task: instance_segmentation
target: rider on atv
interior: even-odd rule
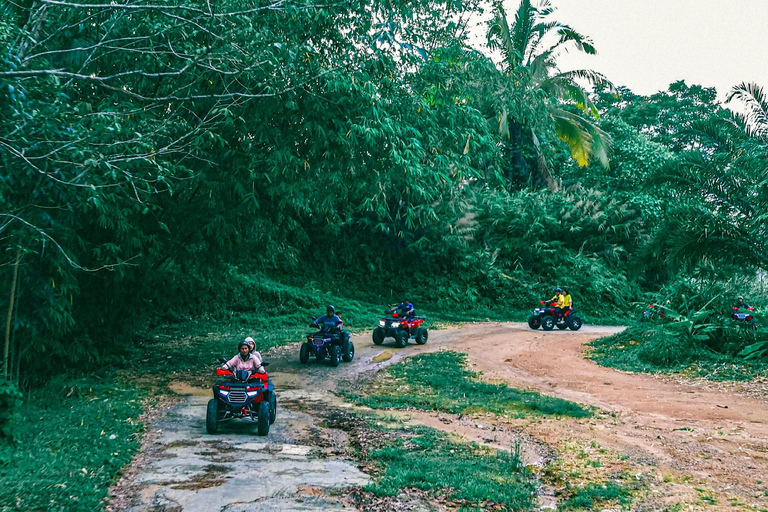
[[[326,314],[315,319],[311,325],[312,326],[317,326],[321,332],[333,333],[338,332],[341,334],[343,341],[348,342],[350,336],[348,332],[341,330],[343,326],[343,323],[339,316],[335,314],[335,307],[332,305],[327,305]]]
[[[250,337],[238,343],[238,354],[223,365],[222,368],[232,371],[243,370],[247,370],[253,374],[258,373],[266,373],[262,365],[262,358],[258,352],[251,353],[251,349],[250,342],[254,341]]]
[[[546,302],[549,303],[555,303],[555,312],[557,319],[562,318],[565,307],[565,297],[562,289],[558,287],[555,291],[555,295]],[[570,300],[568,306],[570,308]]]
[[[739,296],[733,306],[734,308],[739,309],[743,308],[746,309],[750,308],[749,304],[745,302],[743,296]]]
[[[412,320],[415,315],[415,310],[414,305],[410,302],[408,298],[404,298],[402,303],[399,304],[392,308],[392,312],[397,312],[400,317],[405,318]]]

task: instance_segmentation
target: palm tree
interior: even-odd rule
[[[734,87],[726,98],[726,103],[735,99],[740,101],[745,109],[745,112],[734,112],[735,118],[742,123],[747,134],[764,141],[768,141],[768,95],[762,87],[754,83],[747,83],[745,82]]]
[[[528,134],[536,150],[539,172],[550,188],[557,189],[542,151],[542,141],[547,140],[547,131],[553,130],[560,139],[568,143],[571,156],[581,167],[587,166],[591,160],[598,160],[604,167],[608,166],[612,139],[593,122],[598,118],[597,110],[589,98],[589,93],[577,82],[584,81],[614,92],[614,87],[603,75],[591,70],[579,70],[560,72],[557,66],[557,59],[561,52],[573,48],[588,54],[595,54],[596,50],[589,39],[567,25],[548,19],[554,10],[549,0],[541,0],[535,5],[529,0],[522,0],[510,25],[501,1],[494,6],[495,14],[488,31],[488,48],[501,54],[502,59],[496,69],[500,132],[502,136],[509,138],[511,132]],[[521,110],[508,104],[509,97],[515,97],[526,104],[542,104],[542,112],[533,112],[533,116],[510,113]]]

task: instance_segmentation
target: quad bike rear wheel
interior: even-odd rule
[[[406,346],[407,344],[408,333],[406,331],[402,330],[398,330],[395,334],[395,343],[398,348],[402,348]]]
[[[300,363],[303,364],[307,364],[309,360],[309,345],[305,342],[306,343],[302,343],[300,350]]]
[[[541,322],[539,317],[536,315],[530,315],[528,319],[528,324],[531,329],[537,329],[541,326]]]
[[[341,350],[339,346],[335,345],[330,348],[329,354],[329,362],[332,367],[338,367],[341,354]]]
[[[383,329],[379,327],[376,327],[373,332],[372,337],[373,341],[375,345],[381,345],[383,342],[385,337],[384,334]]]
[[[428,340],[428,330],[425,328],[420,327],[417,332],[416,337],[415,339],[417,344],[421,345],[425,344]]]
[[[547,331],[551,331],[554,327],[555,325],[555,321],[553,317],[549,316],[545,316],[541,321],[541,325],[543,330]]]
[[[270,395],[269,403],[270,411],[269,424],[273,424],[276,418],[276,409],[277,403],[276,396],[274,392],[273,391]]]
[[[207,406],[206,421],[206,429],[209,434],[216,434],[218,430],[218,400],[214,399],[210,399]]]
[[[580,317],[576,316],[571,316],[568,322],[568,326],[571,330],[576,331],[580,329],[583,323],[582,319]]]
[[[259,406],[258,413],[258,435],[263,436],[268,435],[270,428],[270,423],[271,415],[270,406],[267,401],[262,401]]]
[[[355,349],[354,344],[350,341],[347,342],[348,347],[346,351],[344,352],[342,356],[342,360],[345,362],[350,362],[354,359]]]

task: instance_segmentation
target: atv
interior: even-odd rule
[[[533,313],[528,319],[528,324],[531,329],[537,329],[540,327],[546,331],[553,330],[555,326],[562,331],[568,328],[574,331],[579,330],[583,324],[582,319],[576,314],[577,310],[567,308],[559,319],[556,315],[556,303],[553,302],[548,304],[544,301],[540,301],[540,306],[534,309]]]
[[[740,308],[734,305],[732,308],[733,311],[731,315],[732,319],[740,322],[744,322],[748,327],[753,329],[757,329],[756,320],[753,315],[754,309],[751,305],[744,308]]]
[[[407,345],[407,341],[411,338],[415,340],[417,344],[423,345],[428,341],[429,331],[423,325],[426,319],[425,317],[414,317],[410,319],[406,317],[402,317],[396,312],[388,309],[385,313],[386,317],[380,319],[378,327],[373,330],[372,337],[374,344],[381,345],[387,337],[394,338],[397,347],[402,348]]]
[[[649,304],[645,310],[642,313],[638,319],[639,322],[653,322],[662,321],[666,319],[667,313],[667,307],[654,304]]]
[[[307,341],[303,342],[300,348],[299,359],[301,364],[308,364],[310,355],[314,355],[317,361],[322,361],[327,357],[332,367],[338,367],[340,360],[350,362],[354,359],[355,349],[353,342],[349,338],[349,334],[339,329],[335,329],[331,331],[319,331],[312,333],[307,333],[306,337]],[[317,326],[314,323],[309,326]]]
[[[240,370],[232,371],[218,367],[215,374],[226,379],[213,384],[213,398],[208,401],[206,419],[206,429],[209,434],[217,434],[219,423],[231,421],[233,419],[244,419],[257,423],[259,436],[266,436],[275,420],[277,403],[274,387],[267,373],[259,374],[252,374],[247,370]],[[263,361],[262,366],[269,366],[269,361]],[[221,358],[222,362],[226,363],[227,359]]]

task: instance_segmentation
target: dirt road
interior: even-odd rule
[[[209,392],[204,386],[174,385],[180,401],[151,424],[144,448],[123,480],[115,487],[110,509],[138,512],[180,511],[344,510],[354,506],[340,489],[366,484],[370,479],[347,457],[346,433],[324,427],[312,413],[330,405],[347,406],[331,392],[341,385],[352,388],[388,365],[414,354],[446,348],[470,354],[470,363],[486,377],[586,404],[604,411],[589,419],[521,419],[455,416],[433,413],[405,412],[404,419],[456,433],[472,440],[505,449],[522,440],[527,460],[543,478],[541,506],[555,506],[555,488],[564,473],[571,484],[602,480],[620,472],[634,475],[642,485],[633,509],[659,510],[676,505],[695,510],[754,510],[768,507],[768,489],[760,479],[768,480],[768,412],[765,401],[704,385],[692,386],[653,376],[630,374],[601,367],[583,358],[583,343],[616,332],[616,328],[586,327],[577,333],[532,331],[523,325],[491,323],[433,332],[427,345],[395,349],[390,342],[380,347],[372,345],[369,334],[352,337],[358,350],[354,362],[334,369],[315,363],[300,368],[296,345],[274,350],[270,369],[279,395],[278,418],[269,436],[261,439],[249,425],[229,425],[216,436],[208,436],[204,428],[205,405]],[[415,509],[431,509],[423,504]]]

